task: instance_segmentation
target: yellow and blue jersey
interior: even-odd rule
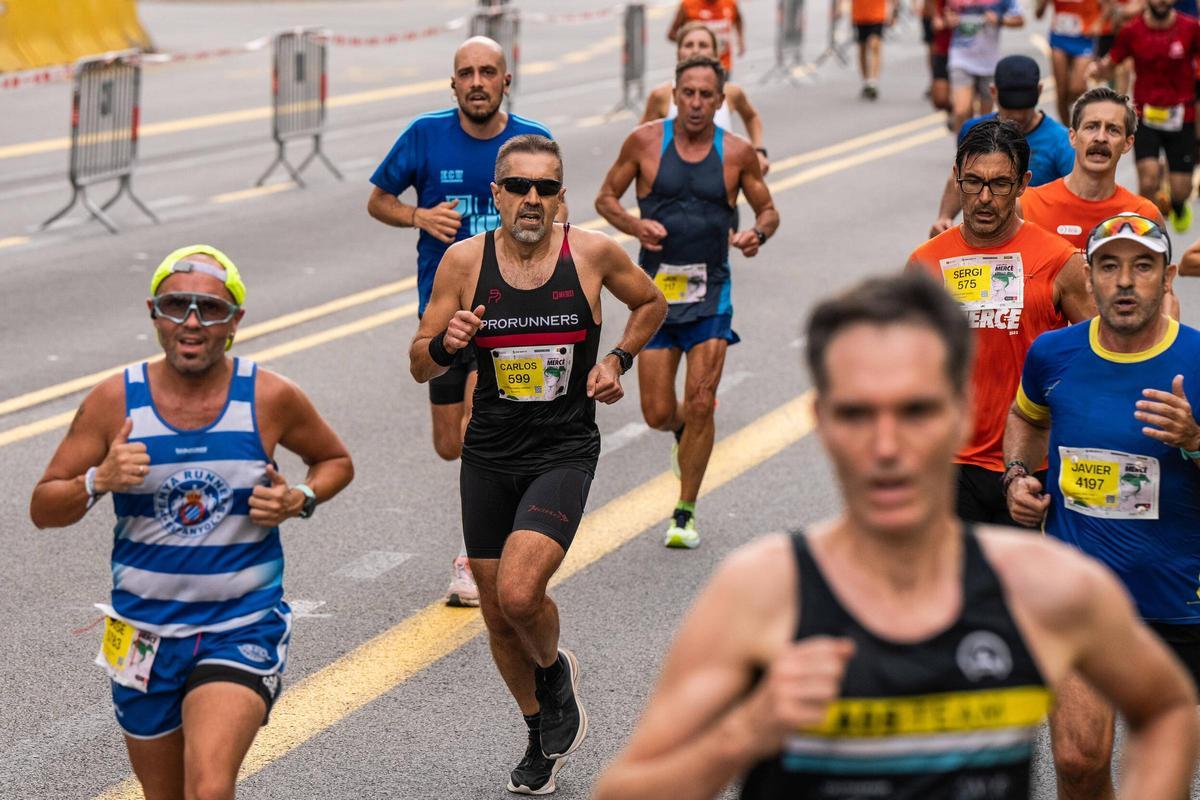
[[[1136,405],[1147,388],[1170,392],[1175,375],[1184,375],[1184,390],[1200,398],[1200,332],[1170,319],[1164,338],[1141,353],[1117,353],[1106,350],[1099,341],[1099,318],[1090,322],[1043,334],[1034,343],[1027,356],[1017,399],[1018,408],[1030,419],[1050,422],[1048,490],[1052,499],[1045,526],[1047,533],[1075,546],[1108,566],[1122,579],[1145,620],[1174,624],[1200,624],[1200,470],[1177,449],[1143,434],[1145,423],[1135,418]]]

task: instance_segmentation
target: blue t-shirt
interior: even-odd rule
[[[1175,375],[1183,374],[1185,392],[1200,398],[1200,332],[1170,319],[1166,335],[1157,345],[1138,355],[1106,351],[1098,341],[1099,318],[1089,322],[1046,333],[1036,339],[1027,355],[1016,405],[1032,420],[1050,420],[1049,465],[1046,490],[1052,498],[1046,521],[1046,533],[1073,545],[1112,568],[1131,593],[1143,619],[1172,624],[1200,624],[1200,470],[1176,448],[1145,435],[1134,412],[1145,388],[1170,392]]]
[[[1174,9],[1179,13],[1194,17],[1200,16],[1200,4],[1197,3],[1197,0],[1177,0],[1174,4]]]
[[[1044,114],[1041,122],[1025,136],[1031,151],[1029,167],[1032,174],[1029,186],[1040,186],[1066,176],[1074,169],[1075,152],[1070,143],[1067,128],[1061,123]],[[984,121],[997,118],[997,112],[993,112],[966,121],[960,129],[958,139],[960,145],[971,128]]]
[[[505,129],[493,138],[484,140],[473,138],[461,128],[457,107],[418,116],[405,129],[370,179],[381,190],[398,197],[411,186],[417,188],[417,207],[430,208],[447,201],[459,201],[455,210],[463,215],[456,242],[498,227],[500,218],[493,201],[490,185],[493,179],[496,159],[500,147],[510,139],[522,134],[536,134],[552,138],[546,126],[511,113]],[[436,270],[448,246],[422,230],[417,241],[419,313],[423,313],[431,295]]]

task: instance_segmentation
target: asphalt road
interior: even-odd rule
[[[238,262],[250,287],[246,327],[304,311],[242,338],[236,349],[299,382],[342,435],[354,455],[359,478],[311,520],[286,524],[287,596],[298,612],[284,698],[253,752],[240,795],[249,798],[395,797],[503,798],[506,775],[524,750],[523,726],[492,665],[476,613],[438,607],[460,536],[456,468],[433,455],[425,390],[407,376],[406,347],[414,326],[415,235],[378,224],[366,216],[367,178],[409,118],[447,105],[450,56],[461,30],[396,47],[336,47],[331,55],[329,153],[346,175],[340,183],[314,165],[305,191],[280,182],[249,192],[270,159],[268,52],[148,67],[144,79],[142,161],[134,187],[164,221],[154,226],[123,201],[113,211],[124,232],[114,237],[78,215],[44,233],[36,226],[66,202],[67,83],[6,92],[0,148],[0,333],[0,475],[11,490],[0,496],[0,603],[7,628],[0,695],[0,798],[132,797],[124,748],[109,707],[107,681],[91,663],[99,639],[92,604],[108,596],[111,511],[104,503],[73,529],[37,532],[27,520],[27,498],[81,396],[78,385],[32,394],[155,353],[142,299],[151,269],[168,250],[198,240],[222,247]],[[591,514],[555,595],[562,609],[564,641],[580,655],[592,734],[559,777],[559,797],[581,799],[635,722],[676,624],[716,563],[732,549],[763,532],[806,524],[836,512],[841,501],[799,400],[810,384],[800,364],[800,328],[814,301],[869,274],[897,269],[932,221],[953,145],[924,103],[925,72],[917,25],[902,26],[887,44],[881,100],[860,102],[855,72],[830,62],[797,82],[759,81],[772,63],[772,2],[746,1],[749,52],[734,73],[762,114],[775,168],[769,178],[784,222],[757,259],[734,258],[736,326],[744,341],[729,353],[717,420],[721,445],[698,517],[705,544],[695,552],[665,551],[658,535],[673,504],[668,436],[645,431],[631,374],[625,400],[598,413],[606,445],[589,503]],[[618,22],[610,17],[582,24],[531,22],[523,27],[522,74],[514,109],[548,124],[564,147],[571,220],[586,225],[600,180],[633,122],[629,113],[606,117],[620,96]],[[467,14],[473,3],[370,2],[142,3],[142,17],[162,51],[189,52],[236,44],[294,25],[323,24],[348,35],[368,35],[421,29]],[[666,78],[673,54],[664,41],[667,10],[650,16],[650,84]],[[586,1],[527,0],[524,10],[548,13],[591,9]],[[1180,284],[1185,322],[1200,322],[1200,283]],[[825,43],[824,14],[813,9],[806,58],[815,58]],[[1008,49],[1037,55],[1033,29],[1005,34]],[[606,305],[605,347],[615,340],[625,315]],[[1038,798],[1053,797],[1044,761],[1038,764]],[[300,475],[296,460],[282,460],[286,476]]]

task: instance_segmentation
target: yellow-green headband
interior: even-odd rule
[[[182,247],[169,254],[156,269],[150,282],[150,292],[152,296],[156,294],[161,283],[172,274],[180,272],[201,272],[212,275],[223,281],[238,307],[243,305],[246,293],[246,287],[235,264],[221,251],[213,247],[201,244]],[[187,256],[201,254],[210,256],[220,264],[220,269],[196,262],[188,262],[184,260]]]

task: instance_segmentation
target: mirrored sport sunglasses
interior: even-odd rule
[[[1127,229],[1135,235],[1166,241],[1168,236],[1158,223],[1146,217],[1130,214],[1113,217],[1103,221],[1093,229],[1089,239],[1093,241],[1098,241],[1112,237]]]
[[[222,298],[213,295],[194,293],[166,293],[152,297],[152,305],[156,315],[177,324],[184,324],[189,316],[194,311],[200,324],[205,327],[227,323],[231,321],[240,307]]]
[[[507,192],[521,196],[527,195],[531,187],[536,188],[537,194],[542,197],[556,196],[562,187],[562,182],[554,179],[538,179],[510,176],[500,180],[499,183]]]

